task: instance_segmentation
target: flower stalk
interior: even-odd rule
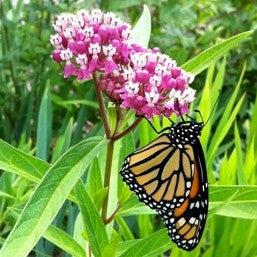
[[[110,139],[110,135],[111,133],[109,124],[106,112],[104,101],[102,95],[102,94],[99,88],[98,81],[96,74],[94,73],[93,75],[95,90],[97,98],[99,105],[100,114],[103,121],[104,126],[107,139]]]
[[[107,147],[106,165],[105,168],[104,186],[108,188],[107,194],[103,205],[102,212],[102,218],[105,223],[107,219],[108,204],[109,192],[110,181],[112,164],[113,156],[114,144],[115,142],[111,140],[110,140]]]

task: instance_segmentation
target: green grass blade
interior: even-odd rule
[[[243,95],[238,102],[232,112],[228,119],[224,118],[225,116],[223,115],[215,132],[213,137],[209,148],[207,154],[207,170],[211,170],[211,167],[216,154],[218,148],[220,144],[225,137],[233,123],[237,115],[244,100],[245,95]]]
[[[221,185],[235,185],[236,183],[236,178],[237,160],[236,151],[234,148],[229,158],[227,160],[226,153],[221,164],[220,169],[219,179],[218,183]],[[229,169],[229,173],[228,171]]]
[[[236,100],[238,93],[240,87],[245,73],[246,67],[246,63],[245,63],[242,70],[241,74],[235,89],[224,111],[217,127],[210,143],[210,146],[207,153],[207,156],[210,156],[210,154],[212,151],[213,153],[215,146],[217,150],[217,145],[216,143],[221,135],[222,137],[222,132],[225,126],[226,125],[232,110]]]
[[[223,85],[225,73],[226,63],[226,59],[225,57],[222,63],[214,80],[213,82],[213,78],[214,66],[211,66],[208,70],[205,86],[203,90],[203,92],[199,106],[199,110],[201,111],[204,121],[208,121],[206,120],[209,119],[208,123],[206,125],[203,130],[201,138],[201,141],[204,151],[206,151],[209,141],[213,124],[213,120],[215,117],[217,106],[214,108],[215,103],[217,100],[219,96],[219,90],[221,90]],[[211,116],[212,109],[213,111],[212,115]]]
[[[196,75],[200,73],[214,63],[223,56],[240,43],[247,37],[253,33],[253,31],[247,31],[242,33],[225,40],[209,48],[198,55],[184,64],[182,66],[183,69]]]
[[[250,142],[246,152],[244,166],[245,170],[246,174],[245,172],[246,182],[247,180],[250,184],[254,184],[255,182],[255,169],[257,161],[255,157],[254,140],[254,138],[253,137],[251,144]]]
[[[250,131],[249,141],[250,143],[255,136],[255,142],[257,138],[256,136],[257,134],[257,94],[256,97],[253,109],[252,116],[251,114],[250,130]],[[256,145],[257,147],[257,143],[256,141]]]
[[[100,137],[92,137],[94,138],[87,139],[76,145],[63,155],[48,171],[36,189],[25,207],[13,229],[6,240],[0,252],[1,257],[26,257],[51,223],[68,195],[91,161],[99,152],[106,143],[107,142]]]
[[[237,174],[238,184],[241,185],[246,185],[247,183],[245,177],[245,171],[244,167],[243,162],[242,150],[241,141],[238,129],[236,122],[235,124],[234,134],[235,140],[236,151],[237,161]]]
[[[210,114],[211,110],[212,96],[212,92],[211,87],[213,83],[214,70],[215,66],[213,65],[208,69],[202,96],[199,105],[199,109],[201,112],[204,121],[208,121],[207,120]],[[204,128],[202,132],[201,138],[202,148],[203,146],[203,151],[206,152],[207,145],[208,141],[208,139],[211,129],[211,124],[209,121]]]
[[[47,87],[46,90],[43,96],[39,111],[37,127],[37,157],[47,161],[48,157],[49,148],[51,136],[52,126],[52,122],[51,103],[51,99],[49,91]]]
[[[78,204],[82,215],[84,226],[85,226],[88,237],[89,242],[93,253],[96,257],[100,257],[103,256],[102,253],[104,248],[108,243],[108,239],[104,224],[101,217],[95,207],[86,190],[84,185],[82,181],[80,180],[77,184],[75,188],[75,195],[78,201]]]
[[[63,134],[63,135],[60,136],[57,141],[56,144],[55,148],[53,152],[52,162],[54,162],[69,148],[71,140],[72,130],[73,122],[73,118],[71,118],[67,125],[67,126]]]

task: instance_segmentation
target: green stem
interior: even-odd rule
[[[142,117],[137,118],[134,122],[134,123],[121,133],[117,135],[114,135],[112,138],[113,141],[116,141],[124,136],[134,129],[141,121],[142,119]]]
[[[102,218],[104,222],[107,220],[108,203],[109,193],[109,189],[111,173],[112,163],[113,155],[114,145],[114,141],[110,140],[107,147],[107,154],[106,159],[105,174],[104,183],[104,187],[108,187],[108,189],[106,197],[103,205],[102,212]]]
[[[101,117],[103,121],[104,126],[106,135],[108,139],[110,138],[110,134],[111,134],[110,128],[107,116],[104,102],[101,91],[100,90],[98,83],[98,80],[96,74],[94,73],[93,75],[95,90],[99,105],[99,109]]]

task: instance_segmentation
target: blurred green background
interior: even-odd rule
[[[61,69],[50,57],[52,48],[49,42],[50,35],[54,33],[51,25],[56,15],[65,12],[73,12],[78,9],[90,9],[99,7],[105,10],[113,11],[130,23],[135,24],[141,14],[143,4],[148,4],[152,18],[152,31],[149,47],[158,47],[177,61],[180,65],[214,44],[239,33],[257,28],[257,1],[241,0],[191,1],[187,0],[173,1],[108,0],[98,1],[45,1],[5,0],[0,3],[0,138],[26,152],[34,155],[46,161],[53,162],[66,150],[83,138],[95,135],[103,135],[103,129],[99,114],[92,81],[80,83],[71,78],[65,79],[60,75]],[[257,86],[257,34],[255,32],[224,58],[197,76],[192,87],[197,89],[197,104],[204,113],[206,101],[214,102],[217,97],[217,89],[222,87],[221,98],[208,128],[203,135],[202,141],[210,174],[209,180],[213,184],[227,185],[242,184],[257,185],[257,168],[256,164],[257,142],[257,100],[256,96]],[[242,207],[241,218],[242,219],[215,215],[209,219],[205,235],[201,242],[202,247],[189,254],[181,251],[173,246],[173,251],[166,252],[164,256],[257,256],[257,243],[256,238],[257,222],[253,220],[255,216],[243,219],[243,208],[251,208],[251,203]],[[0,179],[0,246],[14,225],[16,219],[15,213],[24,206],[34,187],[34,183],[20,177],[2,171]],[[117,222],[124,225],[125,240],[148,237],[162,225],[154,215],[130,216],[126,221],[131,230],[126,231],[127,227],[121,221]],[[54,224],[72,236],[74,233],[74,225],[78,211],[68,200],[55,220]],[[71,256],[51,244],[41,241],[32,255],[45,256]],[[143,123],[134,133],[135,145],[143,145],[155,137],[154,133]],[[41,116],[45,115],[46,123],[40,123]],[[257,203],[256,195],[253,204]],[[41,106],[46,110],[43,114]]]

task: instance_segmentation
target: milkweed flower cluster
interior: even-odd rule
[[[158,49],[140,49],[140,51],[136,51],[134,46],[134,50],[130,52],[129,64],[121,68],[118,73],[105,74],[101,76],[100,85],[101,89],[104,90],[112,101],[116,101],[120,103],[121,107],[135,110],[137,114],[146,116],[148,119],[152,118],[153,114],[158,115],[164,114],[169,117],[174,112],[184,114],[188,112],[188,104],[194,100],[195,90],[188,86],[193,82],[194,77],[177,66],[175,61],[168,56],[159,52]]]
[[[188,104],[194,100],[195,91],[188,85],[193,82],[194,77],[177,66],[176,62],[166,55],[161,53],[158,48],[151,49],[147,49],[137,45],[129,43],[131,32],[131,26],[119,18],[113,12],[104,13],[98,9],[93,9],[90,14],[87,10],[81,10],[75,14],[70,14],[64,13],[57,17],[54,27],[56,34],[51,36],[50,41],[55,48],[51,56],[56,62],[63,63],[64,69],[64,78],[72,75],[76,76],[79,81],[85,79],[90,79],[95,72],[101,72],[100,76],[99,87],[108,97],[112,101],[123,108],[129,108],[134,110],[137,114],[146,116],[150,120],[154,114],[170,116],[174,112],[184,114],[188,112]]]
[[[65,78],[71,75],[77,76],[78,80],[86,79],[90,79],[92,74],[97,71],[109,73],[119,69],[118,64],[128,64],[128,53],[127,44],[124,43],[131,36],[131,26],[117,17],[113,12],[105,13],[98,9],[93,9],[91,13],[86,10],[81,10],[76,13],[78,14],[64,13],[57,17],[57,19],[53,25],[56,34],[50,36],[50,42],[55,48],[52,54],[52,57],[55,61],[64,63],[64,76]]]

